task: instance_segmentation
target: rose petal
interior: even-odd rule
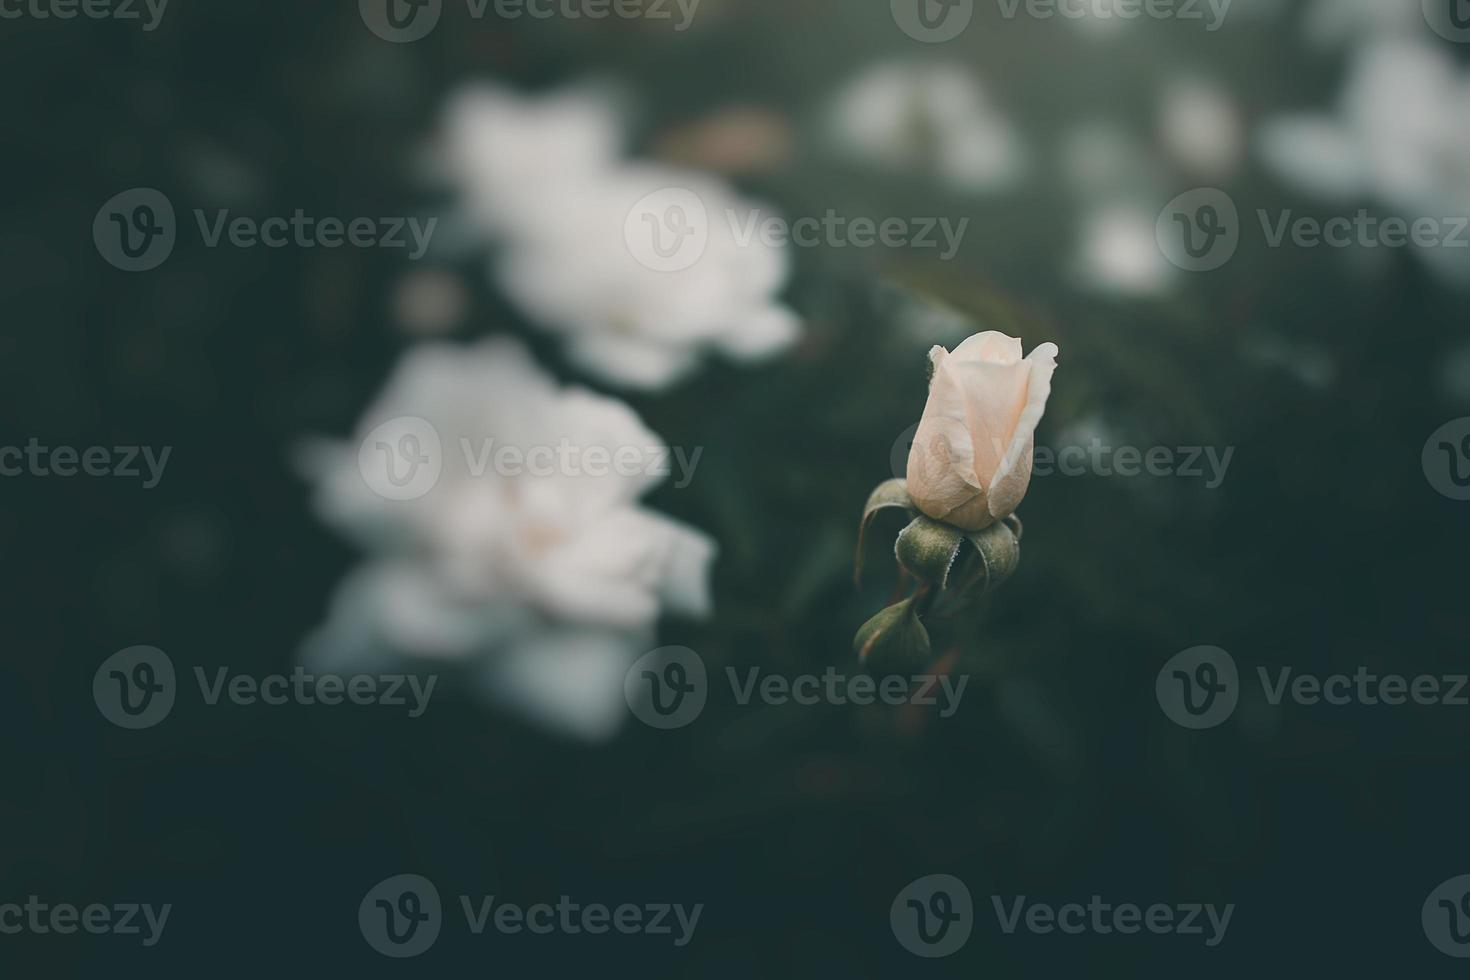
[[[997,331],[988,331],[974,335],[963,342],[952,352],[951,357],[960,362],[985,362],[1011,365],[1021,362],[1023,354],[1022,341]]]
[[[973,480],[974,454],[966,418],[965,393],[956,376],[945,368],[954,357],[936,358],[942,347],[931,351],[931,358],[937,366],[930,386],[929,396],[909,453],[906,478],[910,495],[922,512],[938,520],[950,520],[953,513],[972,504],[983,492],[983,486]],[[983,512],[983,498],[979,506]]]
[[[989,487],[988,506],[993,517],[1000,518],[1012,513],[1020,503],[1029,486],[1034,448],[1034,433],[1045,411],[1059,352],[1056,344],[1046,343],[1037,347],[1024,362],[1029,372],[1025,405],[1016,425],[1010,446]]]
[[[973,447],[972,479],[977,486],[989,487],[996,473],[1001,469],[1026,403],[1030,366],[1020,361],[1008,365],[987,360],[956,364],[953,355],[940,370],[956,375],[965,392],[966,423]]]

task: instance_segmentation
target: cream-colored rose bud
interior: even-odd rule
[[[968,338],[952,352],[936,346],[929,354],[933,369],[928,399],[907,462],[907,488],[914,504],[927,516],[970,531],[982,529],[1015,511],[1026,493],[1031,477],[1035,430],[1045,410],[1059,349],[1053,343],[1042,344],[1023,360],[1021,341],[998,332],[985,332]]]

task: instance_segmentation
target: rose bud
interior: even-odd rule
[[[1027,491],[1031,477],[1035,430],[1045,410],[1058,353],[1055,343],[1042,344],[1023,360],[1021,340],[994,331],[973,335],[950,353],[938,345],[930,351],[932,371],[928,400],[907,461],[907,489],[914,504],[928,517],[971,531],[982,529],[1015,511]]]
[[[866,622],[859,630],[854,641],[854,648],[862,664],[870,671],[878,675],[905,674],[924,669],[932,659],[931,642],[927,630],[920,621],[912,596],[886,608]]]

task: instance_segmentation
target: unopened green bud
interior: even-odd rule
[[[881,675],[910,673],[927,668],[932,657],[930,639],[914,608],[914,598],[909,598],[886,608],[873,617],[857,631],[854,646],[861,662],[871,672]]]

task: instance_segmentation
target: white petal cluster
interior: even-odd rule
[[[615,101],[595,92],[575,89],[534,99],[487,85],[459,92],[447,111],[441,150],[446,172],[461,192],[474,223],[499,241],[494,279],[533,322],[562,338],[569,358],[590,376],[627,388],[656,391],[688,377],[712,351],[747,362],[767,358],[788,348],[799,336],[798,316],[776,299],[790,273],[788,252],[758,236],[741,236],[751,211],[772,212],[742,199],[720,179],[707,174],[622,157],[622,133]],[[662,266],[649,251],[661,243],[691,249],[686,261]]]
[[[669,472],[669,450],[623,402],[583,390],[559,386],[517,342],[497,338],[469,347],[423,344],[406,355],[349,442],[318,443],[304,452],[304,468],[315,484],[317,511],[326,522],[354,538],[374,557],[340,586],[325,624],[308,642],[307,660],[325,670],[404,655],[453,660],[482,679],[485,691],[561,729],[594,739],[612,734],[624,716],[622,674],[648,647],[661,614],[706,615],[710,608],[708,577],[716,547],[707,536],[644,507],[639,500]],[[405,500],[385,493],[380,466],[402,467],[407,455],[379,434],[403,419],[425,435],[407,448],[428,455],[437,475],[429,488]],[[497,458],[523,461],[512,468],[496,463]],[[531,466],[539,448],[545,463]]]
[[[1392,40],[1369,44],[1357,50],[1336,112],[1277,117],[1263,125],[1258,135],[1258,151],[1268,166],[1294,188],[1334,201],[1350,203],[1372,200],[1406,220],[1425,218],[1443,222],[1470,215],[1470,109],[1470,72],[1462,71],[1444,49],[1426,41]],[[1434,270],[1455,283],[1470,280],[1470,261],[1464,248],[1432,247],[1419,250]]]

